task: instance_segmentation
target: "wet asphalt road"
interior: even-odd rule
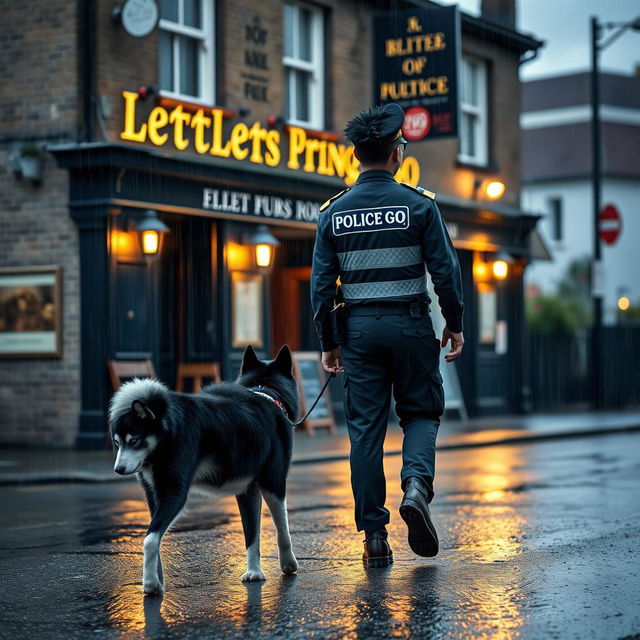
[[[163,542],[166,593],[163,599],[143,597],[141,583],[141,544],[148,517],[141,488],[134,482],[94,485],[14,487],[1,489],[0,574],[0,638],[260,638],[264,637],[365,638],[640,638],[640,435],[619,435],[443,452],[438,455],[437,495],[432,510],[441,541],[441,552],[435,560],[415,557],[406,544],[406,529],[396,510],[400,500],[399,457],[387,458],[388,504],[393,513],[389,532],[396,563],[389,569],[362,570],[362,535],[354,532],[347,462],[293,467],[289,483],[290,522],[300,569],[296,577],[281,577],[275,554],[275,538],[268,514],[263,518],[263,565],[268,581],[243,585],[240,580],[244,559],[240,522],[233,497],[214,503],[196,496]]]

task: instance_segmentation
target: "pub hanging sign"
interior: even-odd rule
[[[414,141],[458,136],[458,87],[457,76],[459,43],[459,16],[456,6],[385,13],[374,17],[374,57],[375,63],[374,104],[397,102],[405,111],[403,134],[406,139]]]

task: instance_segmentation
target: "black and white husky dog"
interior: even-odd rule
[[[276,528],[280,567],[285,574],[294,574],[299,566],[292,549],[289,531],[285,491],[292,450],[293,422],[298,412],[298,390],[292,371],[292,359],[288,346],[283,346],[273,362],[260,362],[251,346],[245,350],[240,375],[235,383],[210,384],[196,394],[173,392],[156,379],[135,379],[122,385],[112,397],[109,408],[109,419],[112,439],[117,451],[114,470],[123,475],[137,473],[144,488],[152,519],[143,543],[143,587],[146,594],[158,594],[164,591],[160,546],[162,536],[184,507],[190,489],[197,489],[215,497],[235,494],[240,511],[245,538],[247,566],[242,581],[264,580],[260,559],[260,525],[262,496],[266,501]]]

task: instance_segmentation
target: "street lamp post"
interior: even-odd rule
[[[593,312],[594,312],[591,345],[591,380],[594,408],[599,409],[604,407],[602,317],[604,290],[603,271],[599,233],[599,216],[602,198],[601,171],[601,133],[600,118],[599,53],[620,37],[626,29],[640,30],[640,16],[626,23],[599,23],[597,16],[591,16],[591,97],[592,119],[592,177],[593,199],[593,254],[592,277]],[[617,29],[606,41],[600,42],[605,29]]]

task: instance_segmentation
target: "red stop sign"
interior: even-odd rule
[[[621,232],[622,226],[622,222],[620,214],[617,208],[611,204],[607,204],[601,209],[599,216],[599,238],[606,244],[611,245],[616,242]]]

